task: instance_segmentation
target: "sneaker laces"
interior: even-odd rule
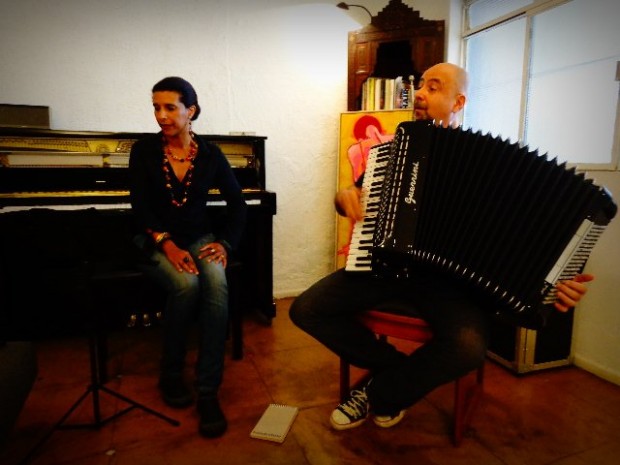
[[[344,413],[351,418],[356,418],[365,417],[368,412],[368,398],[364,387],[360,390],[355,390],[351,391],[349,399],[345,402],[339,405],[338,408],[340,410]]]

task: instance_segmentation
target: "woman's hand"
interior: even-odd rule
[[[571,280],[564,281],[556,283],[557,293],[557,299],[554,305],[556,309],[562,312],[566,312],[570,308],[575,306],[587,292],[587,287],[584,283],[592,281],[595,277],[590,274],[581,274],[576,276]]]
[[[227,265],[227,252],[225,248],[221,243],[216,242],[212,242],[200,248],[200,252],[198,257],[201,261],[204,257],[209,262],[213,261],[217,263],[221,263],[225,269]]]
[[[179,272],[186,272],[197,275],[198,274],[198,270],[190,253],[176,246],[172,240],[167,240],[161,245],[161,249],[168,259]]]

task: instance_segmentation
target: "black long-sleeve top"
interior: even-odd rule
[[[170,188],[165,187],[167,183],[163,168],[164,152],[161,133],[148,136],[136,142],[132,147],[129,160],[130,196],[137,231],[145,233],[149,230],[169,233],[177,246],[185,248],[199,237],[210,232],[215,234],[217,240],[228,248],[236,248],[243,232],[247,214],[247,207],[239,184],[228,161],[218,146],[197,136],[198,150],[194,163],[192,182],[188,189],[187,202],[181,207],[172,205]],[[226,203],[227,210],[220,224],[216,224],[216,219],[212,217],[207,206],[208,192],[213,189],[218,189]],[[171,171],[171,184],[177,200],[181,201],[185,188]]]

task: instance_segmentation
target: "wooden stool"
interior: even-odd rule
[[[422,344],[432,339],[433,334],[427,322],[420,318],[396,313],[392,313],[387,310],[370,310],[363,313],[360,318],[363,323],[379,337],[385,339],[389,337],[421,343]],[[466,389],[465,380],[468,375],[455,380],[453,427],[453,442],[455,446],[460,445],[464,434],[469,428],[474,410],[483,392],[484,365],[470,374],[475,374],[475,383]],[[340,396],[342,402],[349,396],[350,388],[350,365],[341,358],[340,363]]]

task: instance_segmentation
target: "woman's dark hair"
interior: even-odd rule
[[[188,108],[193,105],[197,108],[191,119],[196,121],[201,111],[201,109],[198,103],[197,95],[192,85],[187,81],[179,77],[171,76],[173,77],[167,77],[161,80],[152,87],[152,92],[167,91],[177,92],[180,96],[180,101]]]

